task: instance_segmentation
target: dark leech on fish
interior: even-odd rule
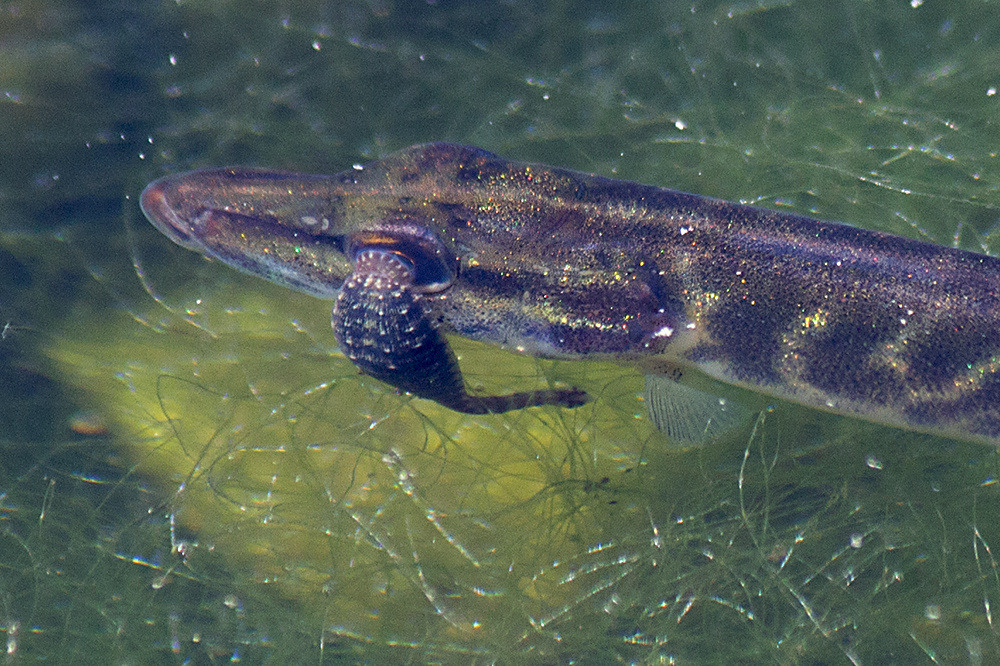
[[[553,403],[573,408],[587,401],[586,393],[576,390],[543,390],[499,396],[475,396],[467,394],[457,360],[432,319],[432,312],[425,295],[444,291],[453,283],[458,262],[422,229],[408,239],[400,232],[401,227],[380,232],[360,234],[355,241],[353,273],[343,282],[333,310],[332,326],[341,350],[365,373],[425,399],[430,399],[454,410],[467,413],[495,413]]]
[[[468,413],[496,412],[545,404],[576,406],[587,398],[574,388],[504,396],[470,396],[443,333],[450,333],[539,357],[610,359],[635,364],[647,371],[647,405],[651,420],[673,440],[688,444],[743,423],[747,411],[712,395],[712,379],[819,408],[901,427],[994,443],[1000,439],[1000,259],[794,215],[541,165],[513,162],[474,147],[429,143],[406,149],[367,166],[328,177],[249,169],[215,169],[170,176],[154,182],[142,194],[142,209],[154,224],[176,243],[273,282],[335,302],[332,325],[342,349],[364,372],[419,396]]]

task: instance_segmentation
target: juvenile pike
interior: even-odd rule
[[[904,427],[996,442],[1000,432],[1000,259],[851,227],[675,191],[539,165],[512,162],[473,147],[436,143],[412,147],[361,168],[327,176],[238,168],[204,170],[162,178],[146,187],[140,202],[148,219],[174,242],[249,273],[321,298],[334,299],[333,329],[342,350],[365,373],[461,412],[484,413],[544,404],[579,405],[588,397],[574,389],[485,397],[469,395],[443,331],[549,358],[610,358],[634,362],[654,358],[677,368],[695,367],[711,377],[808,405]],[[654,398],[655,422],[669,421],[663,399]]]

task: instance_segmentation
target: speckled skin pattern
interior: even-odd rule
[[[408,289],[420,296],[424,322],[438,329],[538,356],[613,358],[638,362],[651,357],[698,368],[716,378],[809,405],[910,428],[996,442],[1000,435],[1000,259],[851,227],[670,190],[544,166],[512,162],[477,148],[438,143],[416,146],[332,177],[246,169],[215,169],[168,177],[151,184],[143,194],[142,207],[153,223],[176,242],[254,274],[324,298],[336,298],[344,278],[359,279],[355,258],[372,249],[406,258]],[[391,374],[382,378],[421,394]]]

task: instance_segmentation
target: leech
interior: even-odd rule
[[[456,357],[430,318],[426,299],[413,285],[414,268],[410,261],[396,252],[367,248],[356,252],[354,272],[345,280],[333,309],[332,324],[335,336],[342,350],[364,373],[423,399],[433,400],[455,411],[474,414],[496,413],[542,405],[578,406],[588,401],[587,393],[576,389],[523,392],[497,396],[474,396],[467,393]]]

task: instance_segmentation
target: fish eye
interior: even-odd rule
[[[361,252],[374,249],[393,253],[404,259],[412,266],[413,274],[412,287],[423,293],[435,293],[447,289],[456,280],[458,269],[458,259],[431,230],[406,220],[380,223],[372,228],[361,230],[352,235],[348,244],[348,256],[356,260]]]

